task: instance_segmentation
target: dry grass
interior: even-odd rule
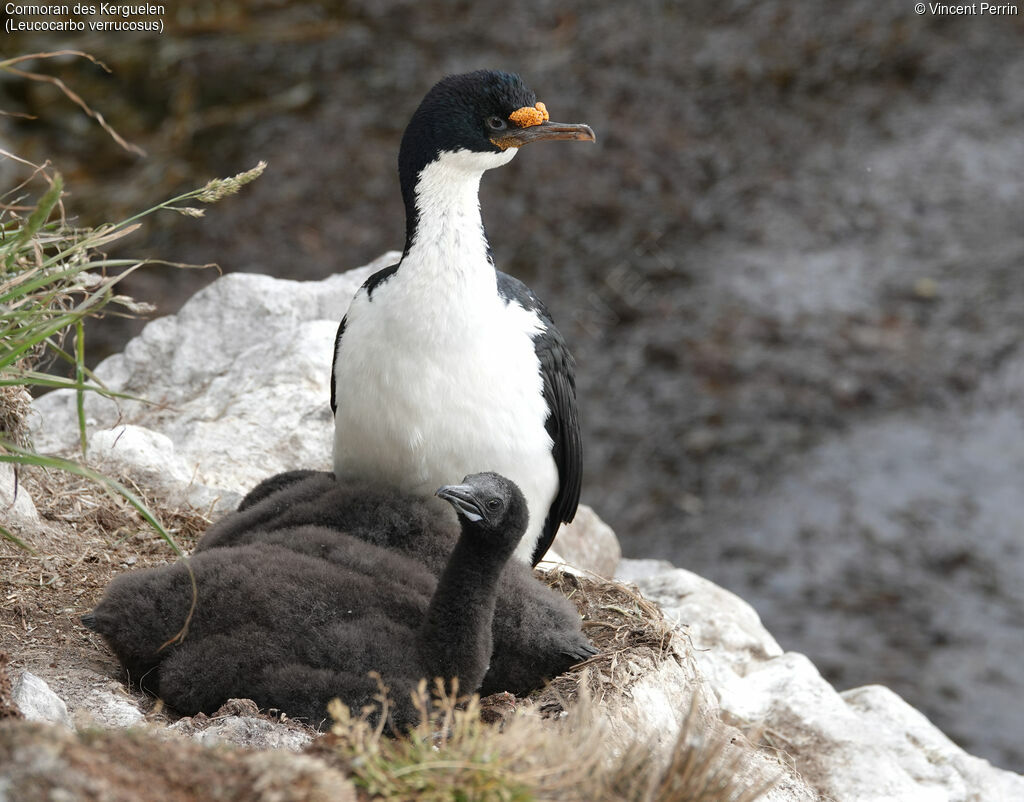
[[[582,577],[556,566],[553,570],[540,574],[540,578],[575,604],[581,615],[584,632],[600,651],[590,659],[557,678],[533,700],[546,715],[557,714],[576,699],[582,682],[597,704],[601,704],[609,693],[620,695],[636,677],[637,658],[643,658],[655,666],[672,654],[676,632],[657,606],[645,599],[635,588],[598,577]]]
[[[152,532],[136,508],[119,495],[108,490],[87,478],[63,472],[32,467],[25,471],[25,487],[33,499],[40,514],[44,519],[73,525],[77,537],[84,541],[112,545],[143,532],[147,534],[146,541],[153,544],[153,553],[172,556],[166,543]],[[212,522],[208,515],[187,507],[169,506],[163,499],[139,484],[127,472],[110,477],[125,487],[162,521],[167,529],[183,546],[190,547]]]
[[[551,720],[525,707],[498,727],[482,723],[479,699],[474,697],[460,704],[439,686],[429,695],[424,682],[417,696],[424,721],[406,737],[392,740],[368,722],[366,715],[354,716],[337,701],[330,708],[336,720],[331,732],[311,747],[311,751],[342,769],[359,790],[361,799],[428,802],[490,800],[557,800],[561,802],[755,802],[773,786],[779,773],[755,758],[753,748],[733,743],[726,735],[707,731],[694,703],[676,740],[666,749],[648,743],[614,744],[586,684],[581,685],[574,704],[567,705],[565,715]]]
[[[32,499],[44,525],[31,531],[23,532],[23,537],[36,553],[30,555],[14,544],[0,539],[0,559],[23,561],[27,566],[72,559],[79,563],[102,559],[96,555],[129,552],[125,557],[132,564],[150,557],[162,562],[175,556],[164,538],[156,533],[135,507],[123,497],[86,477],[32,466],[22,466],[19,470],[19,485]],[[160,497],[140,485],[127,473],[109,477],[124,487],[163,523],[167,532],[186,550],[192,547],[211,522],[208,515],[190,508],[170,506]]]
[[[25,388],[20,386],[6,386],[0,385],[0,437],[22,447],[28,446],[30,442],[27,420],[28,414],[31,407],[31,396]]]

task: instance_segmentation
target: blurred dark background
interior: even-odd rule
[[[615,527],[628,557],[663,557],[727,586],[751,602],[785,648],[806,652],[840,689],[873,682],[890,685],[970,751],[1024,772],[1024,550],[1024,348],[1024,16],[942,17],[915,14],[912,2],[592,2],[366,2],[181,2],[168,5],[162,36],[121,33],[5,36],[4,57],[68,46],[95,54],[113,73],[74,58],[29,65],[66,81],[147,156],[126,153],[50,84],[0,79],[0,108],[38,117],[1,119],[4,147],[34,161],[53,160],[71,191],[67,206],[84,224],[116,219],[180,191],[268,160],[265,177],[195,221],[167,213],[129,240],[125,252],[311,280],[357,266],[403,243],[403,217],[395,166],[400,133],[425,90],[444,74],[489,66],[521,72],[557,120],[592,124],[598,145],[538,145],[483,180],[483,212],[498,266],[526,280],[548,304],[576,353],[587,456],[584,497]],[[216,272],[150,269],[131,281],[131,293],[170,314]],[[120,348],[134,325],[111,319],[92,330],[93,361]]]

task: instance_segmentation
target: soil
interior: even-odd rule
[[[122,686],[120,666],[100,637],[80,624],[80,616],[92,609],[110,580],[122,571],[167,563],[177,558],[170,545],[145,524],[128,504],[85,480],[31,468],[20,471],[22,487],[31,495],[44,522],[44,528],[19,534],[36,553],[30,554],[6,540],[0,540],[0,564],[4,565],[0,582],[0,652],[9,656],[9,673],[28,670],[45,680],[59,696],[69,701],[69,713],[76,716],[75,700],[85,699],[91,691],[101,688],[130,696],[162,721],[177,718],[155,707],[152,699]],[[121,478],[153,507],[181,549],[191,549],[210,521],[194,511],[170,510],[125,478]]]
[[[840,688],[882,682],[902,694],[963,746],[1007,768],[1024,771],[1024,676],[1016,672],[1024,613],[1024,552],[1018,547],[1023,453],[1024,192],[1024,16],[916,16],[912,4],[853,0],[825,11],[816,0],[677,4],[435,2],[174,4],[164,36],[82,35],[71,43],[107,61],[112,75],[82,61],[48,65],[149,156],[128,155],[49,84],[4,79],[0,106],[38,119],[3,118],[9,143],[23,157],[54,160],[72,190],[66,206],[86,223],[121,217],[166,196],[268,160],[266,176],[198,221],[168,214],[127,245],[134,253],[309,280],[365,263],[404,240],[394,161],[402,128],[427,87],[444,73],[495,66],[522,72],[556,119],[589,122],[598,144],[537,146],[483,180],[482,207],[498,266],[526,280],[551,309],[577,356],[586,455],[584,495],[614,527],[628,556],[662,556],[723,584],[753,604],[784,647],[807,653]],[[215,273],[153,270],[132,283],[132,292],[169,313]],[[121,348],[132,326],[112,320],[91,333],[94,360]],[[40,36],[9,39],[11,51],[32,52],[70,42]]]

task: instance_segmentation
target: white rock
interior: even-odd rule
[[[849,690],[840,695],[851,709],[856,712],[870,734],[888,736],[886,745],[905,771],[920,785],[941,785],[946,791],[950,800],[968,800],[981,799],[1006,802],[1024,800],[1024,777],[994,767],[987,761],[967,754],[940,731],[921,713],[888,688],[875,685]]]
[[[27,720],[63,725],[69,728],[74,727],[65,702],[51,690],[45,681],[25,670],[13,683],[12,698]]]
[[[674,570],[675,566],[666,560],[649,558],[641,559],[622,558],[617,565],[614,578],[621,582],[635,584],[642,579],[669,571]]]
[[[640,577],[635,582],[644,596],[658,604],[667,618],[683,626],[695,649],[698,663],[704,675],[715,687],[730,680],[734,674],[744,675],[747,665],[783,654],[781,647],[764,627],[754,609],[736,595],[693,573],[682,569],[673,570]]]
[[[80,724],[94,725],[106,728],[127,728],[140,723],[144,718],[144,714],[135,703],[124,695],[102,688],[92,690],[82,701],[80,709],[76,711],[76,721]]]
[[[160,490],[181,495],[201,508],[216,499],[216,510],[233,508],[241,494],[267,475],[297,467],[329,469],[332,419],[329,405],[331,353],[337,326],[355,292],[369,274],[397,260],[398,254],[391,252],[367,266],[317,282],[295,282],[258,275],[228,274],[198,293],[175,315],[154,320],[118,354],[101,363],[94,373],[109,389],[143,398],[148,402],[106,399],[94,393],[85,397],[90,440],[96,455],[158,482]],[[56,390],[35,401],[36,446],[43,452],[73,452],[77,441],[74,393]]]
[[[694,647],[696,661],[711,693],[717,696],[723,720],[746,731],[764,730],[770,742],[794,759],[797,771],[822,794],[839,802],[877,802],[901,800],[956,802],[975,800],[1024,800],[1024,777],[995,768],[985,761],[965,754],[922,715],[890,690],[876,686],[838,694],[803,654],[784,653],[749,605],[729,592],[685,570],[659,571],[657,561],[623,561],[620,572],[634,577],[641,592],[684,628]]]
[[[1,463],[0,468],[0,523],[6,527],[23,528],[31,529],[39,526],[41,522],[38,513],[32,500],[25,488],[17,481],[14,466],[9,463]]]
[[[127,424],[95,431],[90,439],[90,459],[112,475],[125,470],[142,481],[145,487],[160,494],[172,505],[187,503],[198,509],[213,507],[235,507],[241,498],[240,494],[228,491],[218,494],[209,488],[194,481],[199,468],[198,461],[191,464],[178,454],[172,440],[163,434],[140,426]]]
[[[788,653],[750,668],[744,678],[739,676],[718,689],[724,721],[745,729],[763,729],[772,745],[785,751],[795,761],[795,767],[822,795],[846,802],[969,802],[973,800],[1024,800],[1024,777],[993,768],[985,761],[968,756],[937,730],[927,719],[888,689],[872,688],[849,692],[849,703],[823,679],[805,655]]]
[[[191,718],[181,719],[169,728],[189,735],[198,742],[208,746],[220,744],[231,744],[249,749],[263,750],[281,748],[296,752],[300,750],[313,740],[310,732],[261,718],[250,716],[229,716],[213,720],[208,726],[196,728]]]
[[[580,504],[572,523],[562,525],[552,545],[569,564],[601,576],[609,578],[613,577],[621,556],[621,549],[617,538],[612,528],[603,521],[591,507]]]

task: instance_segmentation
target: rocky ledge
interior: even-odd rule
[[[676,635],[670,658],[637,663],[617,699],[605,702],[612,732],[655,742],[673,739],[683,725],[694,694],[699,692],[703,714],[747,734],[761,733],[783,775],[766,798],[780,800],[1024,800],[1024,777],[998,769],[962,751],[923,716],[886,687],[870,686],[837,693],[804,655],[784,651],[762,625],[756,611],[733,594],[689,572],[661,561],[620,559],[617,539],[590,507],[583,507],[575,523],[560,533],[554,548],[573,568],[630,583],[659,608]],[[112,401],[92,394],[86,399],[91,461],[131,477],[172,502],[218,513],[233,507],[247,488],[271,473],[297,467],[326,468],[330,463],[331,415],[328,405],[331,348],[337,324],[355,290],[370,273],[396,260],[391,252],[370,265],[318,282],[297,282],[243,274],[228,274],[197,294],[176,315],[155,320],[119,354],[100,364],[95,373],[109,389],[146,399]],[[27,717],[73,727],[84,713],[91,726],[135,726],[143,716],[136,702],[101,676],[89,693],[57,687],[62,700],[37,676],[15,671],[14,701]],[[254,749],[299,749],[310,736],[240,708],[208,721],[181,720],[175,730],[205,743],[227,741]],[[68,392],[54,392],[36,401],[33,423],[37,448],[45,452],[72,454],[77,444],[75,398]],[[11,526],[38,526],[36,513],[22,492],[16,506],[4,505]],[[10,475],[2,475],[0,491],[9,493]],[[8,773],[0,744],[0,769]]]

